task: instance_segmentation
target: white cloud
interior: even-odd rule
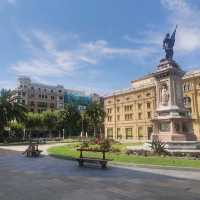
[[[11,4],[15,4],[16,2],[16,0],[6,0],[7,2]]]
[[[177,23],[178,27],[176,34],[175,53],[181,56],[189,55],[191,53],[199,51],[200,47],[200,25],[199,21],[200,17],[200,9],[190,4],[190,1],[182,0],[160,0],[163,7],[169,11],[167,18],[167,26],[171,28],[170,33],[172,33]],[[160,31],[161,30],[154,31],[155,27],[148,27],[143,33],[139,33],[139,37],[133,37],[129,35],[124,35],[123,39],[133,44],[147,47],[149,49],[149,45],[153,51],[158,53],[159,56],[159,50],[161,53],[162,43],[165,36],[166,32]],[[164,25],[165,27],[161,28],[162,30],[167,28],[165,23]]]
[[[77,41],[77,37],[73,37],[76,41],[71,41],[72,44],[77,44],[72,48],[66,44],[64,49],[59,46],[66,41],[59,41],[59,37],[54,37],[42,31],[35,30],[28,34],[26,33],[19,33],[25,45],[26,49],[30,55],[30,59],[20,60],[10,67],[19,75],[24,75],[42,77],[49,77],[69,75],[76,74],[75,72],[88,66],[92,67],[100,63],[106,59],[112,58],[123,57],[127,59],[143,59],[155,53],[153,49],[145,47],[139,48],[123,48],[111,47],[108,42],[104,40],[100,40],[83,43],[84,42]]]
[[[126,56],[135,53],[135,49],[125,48],[117,48],[109,47],[108,42],[104,40],[98,40],[94,42],[84,43],[81,45],[83,49],[87,52],[92,53],[92,52],[97,55],[100,56],[110,56],[118,54],[119,55],[124,55]]]
[[[2,80],[0,82],[0,89],[4,88],[7,89],[14,89],[16,84],[15,83],[14,81]]]
[[[150,47],[142,46],[144,47],[126,48],[122,48],[110,47],[107,41],[103,40],[98,40],[98,41],[82,44],[83,49],[90,55],[91,54],[95,55],[96,59],[98,60],[99,58],[112,57],[116,58],[120,56],[123,57],[127,57],[125,58],[133,60],[131,59],[139,60],[144,59],[150,57],[154,54],[155,54],[155,49]]]
[[[199,22],[200,16],[200,10],[196,7],[195,6],[190,4],[190,1],[180,0],[172,0],[174,1],[168,0],[161,0],[162,5],[167,9],[170,11],[169,19],[168,19],[170,25],[174,26],[178,23],[178,28],[177,32],[176,43],[175,49],[180,53],[186,54],[200,49],[200,26]]]
[[[136,38],[134,38],[128,35],[124,35],[123,38],[125,40],[132,43],[132,44],[145,45],[161,45],[163,39],[163,35],[159,32],[157,32],[150,30],[145,30],[145,32],[140,34],[140,37]]]
[[[18,62],[12,65],[12,69],[14,69],[17,73],[18,74],[22,74],[30,76],[60,76],[64,73],[68,72],[72,70],[76,60],[74,60],[71,56],[70,52],[61,51],[56,48],[56,46],[55,41],[46,34],[43,32],[35,31],[30,35],[26,35],[24,34],[20,36],[24,39],[25,44],[31,55],[30,59],[18,61]]]

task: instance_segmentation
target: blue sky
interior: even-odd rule
[[[200,17],[200,2],[193,0],[188,1],[184,0],[156,0],[152,1],[142,0],[0,0],[0,88],[11,88],[15,87],[17,75],[26,75],[31,77],[35,81],[48,84],[63,84],[66,88],[79,89],[91,92],[95,91],[102,94],[107,94],[115,90],[130,87],[130,81],[153,71],[158,63],[160,59],[164,57],[164,52],[162,49],[162,40],[167,32],[172,32],[176,24],[178,24],[177,36],[174,59],[181,65],[184,70],[196,69],[200,68],[200,25],[199,21]]]

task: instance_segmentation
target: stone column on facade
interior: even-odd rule
[[[173,120],[171,120],[170,125],[170,134],[173,134],[175,132],[174,129],[174,124]]]

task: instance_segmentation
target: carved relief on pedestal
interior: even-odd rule
[[[165,83],[161,85],[160,88],[160,104],[163,106],[168,106],[169,100],[169,92],[168,87],[166,83]]]

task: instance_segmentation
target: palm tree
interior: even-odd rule
[[[93,128],[94,137],[96,137],[96,132],[97,128],[101,128],[103,125],[104,120],[105,116],[105,112],[102,104],[97,102],[94,102],[92,103],[87,107],[86,112],[86,116],[89,122]]]
[[[10,98],[10,91],[3,89],[2,89],[0,93],[1,94],[0,97],[0,132],[3,133],[6,126],[8,126],[9,122],[14,120],[18,122],[23,122],[25,119],[26,108],[22,105],[11,101]]]
[[[18,122],[24,122],[26,118],[26,115],[27,111],[26,106],[25,108],[22,104],[16,103],[15,102],[10,104],[12,104],[12,110],[13,118]]]
[[[0,131],[1,131],[5,130],[3,129],[9,124],[7,123],[13,119],[12,107],[12,104],[3,98],[0,98]]]

